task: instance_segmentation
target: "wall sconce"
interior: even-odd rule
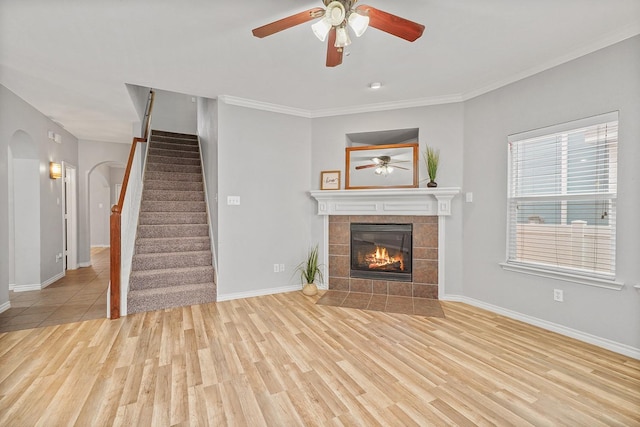
[[[58,179],[62,177],[62,172],[61,165],[60,163],[50,162],[50,178],[53,179]]]

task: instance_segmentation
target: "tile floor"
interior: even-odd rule
[[[107,292],[109,280],[109,248],[92,248],[91,253],[92,266],[75,270],[68,270],[63,278],[57,281],[40,291],[15,292],[10,291],[10,297],[11,308],[0,314],[0,332],[4,332],[48,326],[106,317],[106,310]]]
[[[353,308],[403,314],[419,315],[431,317],[445,317],[442,309],[438,300],[423,298],[365,293],[352,292],[332,290],[327,290],[323,296],[315,303],[317,304]]]

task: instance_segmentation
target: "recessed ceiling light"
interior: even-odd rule
[[[373,82],[369,84],[369,86],[370,88],[376,90],[374,89],[379,89],[381,87],[381,83],[379,82]]]

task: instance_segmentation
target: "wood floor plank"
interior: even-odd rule
[[[93,425],[294,426],[502,425],[535,426],[587,425],[592,426],[640,426],[640,361],[460,303],[442,302],[446,318],[433,318],[315,305],[316,298],[293,292],[132,315],[115,321],[103,319],[0,334],[0,425]]]

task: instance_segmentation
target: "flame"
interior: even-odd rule
[[[383,267],[387,265],[396,263],[400,262],[400,270],[404,270],[404,263],[403,258],[401,253],[393,257],[389,255],[387,248],[380,246],[376,246],[375,252],[365,256],[365,260],[369,263],[369,268],[376,268]]]

